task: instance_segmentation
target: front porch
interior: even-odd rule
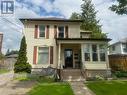
[[[61,69],[69,69],[67,68],[71,69],[74,68],[72,69],[77,69],[81,68],[81,44],[72,44],[62,43],[60,44],[59,45],[59,50],[58,54],[59,60],[58,58],[58,63]]]

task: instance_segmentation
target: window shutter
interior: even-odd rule
[[[34,46],[33,57],[33,64],[37,64],[37,46]]]
[[[57,26],[55,24],[54,29],[54,38],[57,38]]]
[[[53,46],[50,46],[50,64],[53,64]]]
[[[47,25],[46,28],[46,39],[49,39],[49,25]]]
[[[68,26],[65,26],[65,38],[68,38]]]
[[[34,38],[38,38],[38,25],[35,25],[34,37]]]

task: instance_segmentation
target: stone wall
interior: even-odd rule
[[[109,70],[88,70],[84,71],[86,72],[86,78],[96,78],[94,77],[99,76],[105,78],[111,77],[111,71]]]

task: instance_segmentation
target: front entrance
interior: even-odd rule
[[[65,68],[69,68],[67,67],[72,68],[73,66],[73,50],[71,49],[65,49],[64,52],[65,64]]]

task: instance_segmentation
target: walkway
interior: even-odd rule
[[[10,71],[10,72],[2,74],[0,74],[0,86],[4,85],[13,79],[14,72],[12,71]]]
[[[72,90],[73,90],[75,95],[96,95],[94,93],[85,86],[84,82],[69,82],[72,88]]]

